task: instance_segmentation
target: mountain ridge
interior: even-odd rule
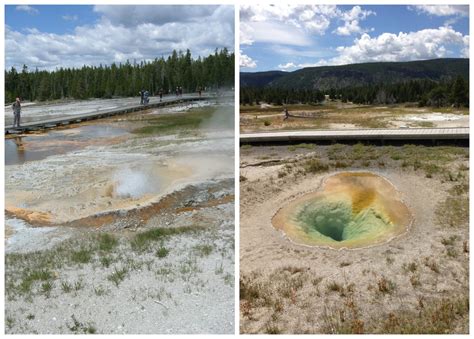
[[[240,72],[241,87],[269,87],[285,89],[301,89],[308,90],[312,89],[325,90],[332,88],[337,89],[352,86],[378,84],[376,83],[393,84],[413,80],[425,80],[440,81],[453,79],[460,75],[466,80],[469,80],[469,58],[442,58],[435,59],[401,62],[374,62],[332,66],[307,67],[290,72],[278,71],[252,72]]]

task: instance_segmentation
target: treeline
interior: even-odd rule
[[[295,89],[291,90],[285,89],[266,87],[243,87],[240,91],[240,104],[247,105],[259,104],[262,102],[278,105],[286,104],[309,103],[317,103],[322,102],[325,98],[325,93],[317,90],[299,90]]]
[[[269,87],[257,88],[247,87],[241,88],[240,103],[244,105],[248,105],[257,104],[261,101],[278,105],[300,103],[308,104],[315,103],[319,103],[325,100],[325,95],[329,95],[329,99],[358,104],[390,104],[412,102],[417,102],[419,106],[433,106],[440,107],[444,106],[469,107],[469,83],[460,76],[455,79],[439,82],[428,80],[413,80],[389,85],[379,84],[347,87],[340,89],[330,89],[324,92],[317,90],[310,91],[306,90],[287,90]]]
[[[17,96],[24,100],[39,101],[68,98],[79,99],[136,96],[141,89],[145,89],[155,94],[161,89],[166,93],[174,91],[177,86],[182,87],[184,92],[195,92],[199,87],[216,88],[234,85],[234,55],[225,48],[206,57],[193,59],[189,50],[184,53],[175,51],[167,58],[157,58],[150,62],[143,61],[139,63],[125,63],[95,66],[84,66],[80,68],[60,68],[53,71],[42,71],[36,70],[31,73],[25,64],[20,72],[13,68],[5,72],[5,103],[13,102]]]

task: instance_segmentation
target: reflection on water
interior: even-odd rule
[[[114,127],[107,125],[86,125],[75,128],[71,128],[49,131],[43,134],[34,134],[9,137],[5,139],[5,165],[21,164],[30,161],[42,160],[51,155],[62,154],[83,148],[92,144],[100,144],[101,140],[125,135],[128,133],[123,129]]]

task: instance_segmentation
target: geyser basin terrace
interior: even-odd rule
[[[372,173],[364,172],[342,172],[328,177],[323,181],[322,189],[299,197],[279,210],[272,220],[274,227],[281,230],[293,241],[300,244],[315,246],[327,246],[335,249],[344,248],[361,248],[386,242],[407,231],[412,219],[411,213],[401,199],[400,194],[388,180]]]

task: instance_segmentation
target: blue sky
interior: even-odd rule
[[[229,5],[185,5],[181,6],[163,5],[144,5],[138,6],[106,5],[6,5],[5,10],[5,64],[7,68],[14,67],[21,68],[24,63],[32,70],[36,68],[49,70],[61,67],[81,67],[85,65],[94,65],[124,62],[128,60],[133,61],[151,60],[163,56],[168,56],[173,50],[184,51],[190,49],[194,57],[210,55],[216,49],[227,47],[230,51],[234,51],[234,7]]]
[[[266,5],[241,5],[240,43],[241,57],[240,61],[241,71],[251,71],[280,70],[291,71],[304,67],[355,63],[377,61],[404,61],[430,59],[442,57],[467,57],[469,48],[469,27],[468,6],[433,5],[404,6],[400,5],[349,5],[345,6],[327,5]]]
[[[81,25],[91,25],[95,22],[100,19],[100,13],[94,12],[94,7],[85,5],[81,6],[72,5],[68,6],[27,6],[17,9],[18,6],[7,5],[5,8],[5,22],[12,30],[19,31],[25,31],[29,28],[38,30],[45,33],[54,33],[58,34],[69,33],[73,33],[76,26]]]

